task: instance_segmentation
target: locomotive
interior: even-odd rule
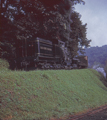
[[[64,42],[60,40],[55,40],[53,41],[47,40],[37,37],[37,38],[30,40],[23,40],[17,43],[16,52],[16,57],[13,61],[12,64],[14,64],[14,68],[19,69],[24,69],[31,68],[48,69],[64,69],[81,68],[87,68],[88,66],[88,61],[87,56],[78,56],[74,58],[71,58],[71,56],[70,52],[66,46],[65,47],[65,42]]]

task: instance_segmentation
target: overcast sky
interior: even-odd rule
[[[100,47],[104,45],[107,45],[107,0],[83,0],[85,1],[85,5],[80,4],[75,6],[76,9],[74,10],[78,12],[82,15],[81,19],[83,23],[83,24],[87,23],[87,38],[92,40],[91,44],[89,44],[93,47],[94,46],[98,46]]]

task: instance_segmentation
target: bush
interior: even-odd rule
[[[9,68],[9,64],[8,61],[7,61],[4,59],[0,59],[0,71],[2,69],[6,69],[7,68],[8,69]]]

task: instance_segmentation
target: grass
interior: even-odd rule
[[[51,118],[63,118],[63,120],[65,116],[72,115],[78,112],[97,107],[101,105],[103,105],[107,104],[107,89],[104,85],[100,80],[100,75],[98,72],[91,69],[71,70],[48,70],[28,71],[29,72],[21,71],[15,71],[5,70],[0,69],[0,118],[3,120],[47,120]]]

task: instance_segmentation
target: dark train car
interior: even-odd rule
[[[16,65],[17,70],[18,69],[22,69],[22,68],[26,69],[28,67],[26,66],[32,65],[30,66],[34,66],[34,61],[33,61],[36,57],[35,51],[37,51],[37,47],[35,46],[37,46],[34,40],[29,41],[31,40],[21,40],[19,41],[18,41],[16,49],[16,59],[15,57]]]
[[[36,38],[37,40],[36,39],[37,42],[38,52],[36,56],[36,59],[34,60],[36,65],[40,68],[47,68],[45,69],[52,68],[58,68],[61,63],[62,53],[61,49],[58,45],[58,41],[55,43],[51,42],[53,41],[45,40],[40,38]]]
[[[87,68],[88,66],[88,56],[81,56],[83,55],[77,57],[78,60],[79,58],[78,68]]]
[[[87,68],[88,66],[88,56],[87,56],[82,55],[78,56],[73,59],[73,65],[76,65],[74,66],[80,69],[83,68]]]
[[[16,54],[17,58],[16,56],[16,65],[18,69],[24,69],[22,68],[26,69],[28,67],[32,67],[36,66],[34,67],[45,68],[56,68],[60,67],[62,57],[63,57],[61,48],[58,45],[59,42],[57,41],[56,43],[52,43],[51,41],[39,38],[35,38],[37,39],[29,40],[23,40],[17,43]]]
[[[16,49],[16,58],[13,60],[11,62],[14,67],[12,68],[21,69],[34,68],[51,69],[63,69],[82,68],[87,68],[88,66],[88,57],[86,56],[78,56],[74,58],[71,58],[71,54],[69,50],[65,45],[65,42],[58,40],[52,40],[54,41],[47,40],[40,38],[37,37],[37,38],[29,40],[22,40],[18,41]]]

